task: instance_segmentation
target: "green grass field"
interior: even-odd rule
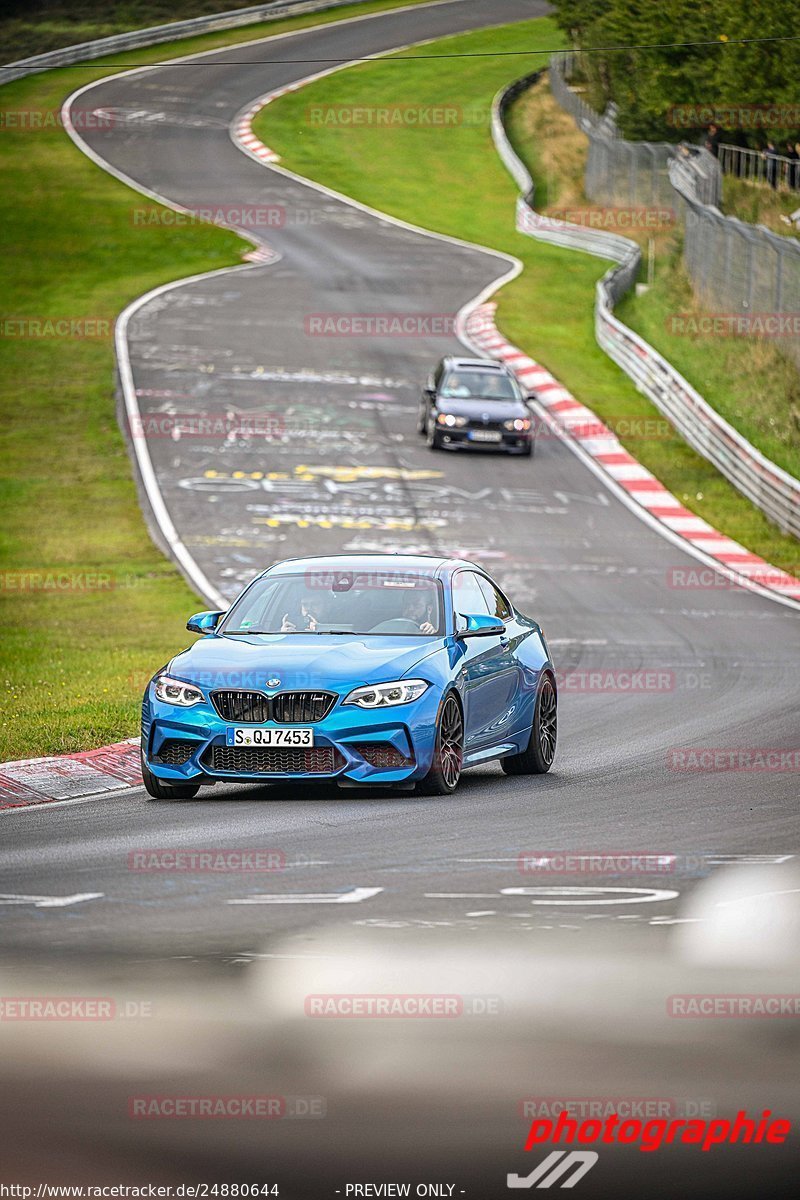
[[[3,715],[0,721],[0,760],[76,750],[135,735],[143,682],[175,651],[192,639],[184,628],[186,616],[203,605],[150,541],[139,508],[130,464],[115,417],[114,358],[111,337],[34,339],[10,337],[0,339],[0,425],[2,529],[0,536],[0,591]],[[202,224],[178,229],[161,226],[133,227],[130,213],[143,200],[90,162],[59,128],[51,126],[33,131],[5,128],[0,137],[0,158],[4,181],[0,201],[4,265],[1,317],[97,318],[109,325],[128,302],[160,283],[236,263],[250,246],[230,232]],[[111,71],[102,61],[90,67],[65,69],[15,82],[0,89],[0,110],[7,113],[33,109],[58,112],[63,99],[79,86]],[[143,63],[396,5],[385,1],[169,44],[126,55],[126,62]],[[42,588],[32,576],[65,575],[65,587]]]
[[[474,57],[446,60],[426,57],[447,50],[481,54],[491,50],[546,49],[561,46],[560,33],[549,19],[537,19],[523,25],[459,36],[416,51],[422,57],[410,65],[388,59],[343,70],[270,104],[255,120],[256,133],[281,155],[283,165],[413,223],[513,253],[524,262],[524,273],[499,293],[498,323],[505,335],[554,373],[576,396],[616,429],[658,429],[658,437],[621,437],[630,450],[692,510],[773,563],[796,572],[800,558],[798,541],[779,532],[707,463],[666,427],[653,407],[596,345],[593,330],[594,283],[608,267],[590,256],[537,243],[513,231],[516,188],[496,154],[490,136],[488,115],[492,97],[503,84],[529,70],[542,59]],[[410,128],[310,126],[305,111],[314,104],[373,106],[377,95],[383,104],[465,104],[467,118],[445,132]],[[519,103],[511,113],[511,134],[539,182],[549,181],[553,203],[553,178],[526,134]]]

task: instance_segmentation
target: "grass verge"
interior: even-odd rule
[[[0,724],[0,760],[78,750],[135,735],[143,682],[188,638],[183,623],[200,603],[172,565],[154,547],[145,530],[123,441],[115,419],[114,360],[111,336],[35,338],[13,336],[13,327],[0,324],[1,468],[0,594],[3,715]],[[115,317],[131,300],[163,282],[237,263],[249,245],[231,233],[211,226],[132,226],[131,210],[142,199],[91,163],[52,121],[36,129],[4,128],[0,146],[4,183],[0,198],[0,223],[5,263],[0,317],[106,321],[109,335]],[[35,111],[57,114],[64,98],[79,86],[111,72],[108,59],[87,67],[63,69],[21,80],[0,89],[0,108],[6,112]],[[398,5],[386,0],[164,45],[125,55],[126,63],[141,64]]]
[[[508,337],[553,372],[576,396],[619,432],[624,445],[693,511],[778,566],[797,571],[800,554],[797,540],[781,534],[708,463],[692,451],[596,345],[593,330],[594,285],[608,266],[587,255],[537,243],[513,231],[515,187],[495,152],[490,138],[488,112],[495,92],[526,67],[508,58],[468,57],[451,60],[429,57],[449,50],[481,54],[534,45],[539,49],[559,48],[562,36],[550,19],[540,18],[523,24],[449,38],[415,52],[421,57],[401,67],[390,59],[350,67],[275,101],[256,118],[255,131],[280,155],[285,166],[412,223],[514,253],[524,262],[525,272],[499,294],[498,323]],[[464,105],[464,119],[445,131],[415,127],[309,126],[304,110],[316,104],[374,107],[376,95],[385,104]],[[557,194],[567,128],[575,125],[558,110],[537,114],[537,136],[533,138],[524,100],[511,110],[511,135],[538,182],[549,185],[548,203],[564,203],[573,197]],[[637,437],[623,431],[641,429],[658,435]],[[573,163],[573,189],[580,174],[580,163]]]

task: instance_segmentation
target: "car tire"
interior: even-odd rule
[[[541,680],[535,704],[534,717],[528,744],[525,750],[520,754],[505,757],[500,760],[503,771],[508,775],[542,774],[549,771],[554,761],[557,738],[557,702],[554,684],[550,676],[546,674]]]
[[[431,796],[440,796],[452,794],[458,785],[462,769],[463,759],[464,726],[462,710],[454,693],[450,691],[442,703],[437,721],[437,726],[433,761],[427,775],[416,787],[419,794]]]
[[[435,450],[441,450],[441,443],[438,436],[434,422],[429,419],[426,426],[426,439],[428,448]]]
[[[418,434],[423,435],[426,433],[427,425],[427,411],[425,406],[420,406],[417,423],[417,430]]]
[[[141,770],[144,787],[151,799],[172,800],[192,799],[199,790],[200,784],[170,784],[162,782],[151,772],[142,755],[141,764]]]

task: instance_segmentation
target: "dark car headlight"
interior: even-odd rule
[[[504,421],[504,428],[513,432],[525,432],[530,430],[532,423],[530,419],[526,418],[517,418]]]
[[[170,677],[165,674],[157,678],[155,682],[155,693],[157,698],[164,703],[185,707],[190,707],[202,702],[206,699],[200,689],[193,685]]]
[[[437,423],[447,427],[462,427],[467,424],[467,418],[448,413],[440,413],[437,417]]]
[[[343,705],[355,705],[362,708],[370,709],[401,705],[414,701],[423,695],[430,685],[426,680],[410,679],[359,687],[350,692],[343,701]]]

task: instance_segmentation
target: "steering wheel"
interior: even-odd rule
[[[418,624],[414,621],[408,618],[402,617],[398,617],[386,620],[373,627],[370,632],[374,634],[387,633],[395,633],[399,634],[406,633],[419,635],[421,631]]]

